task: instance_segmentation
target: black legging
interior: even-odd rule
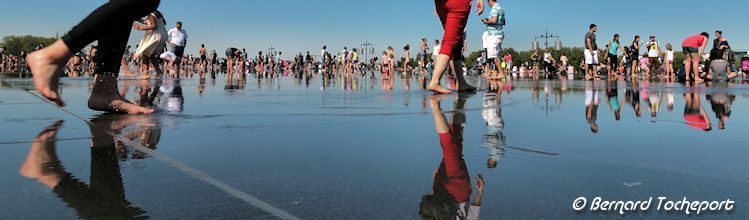
[[[95,74],[104,74],[117,76],[119,71],[120,63],[123,54],[129,37],[132,26],[132,22],[156,10],[161,0],[110,0],[110,2],[103,5],[94,11],[64,36],[62,38],[63,42],[67,45],[71,52],[76,52],[82,50],[86,45],[98,40],[98,50],[96,56],[92,59],[96,64]]]

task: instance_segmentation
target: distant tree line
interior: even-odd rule
[[[0,44],[0,47],[5,47],[6,49],[5,54],[19,55],[22,51],[28,53],[34,50],[37,46],[41,44],[45,45],[49,45],[53,43],[58,39],[54,38],[34,36],[30,35],[23,36],[5,36]]]

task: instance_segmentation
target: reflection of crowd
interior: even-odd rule
[[[643,81],[624,82],[608,81],[606,87],[606,99],[609,109],[613,112],[615,121],[620,121],[622,117],[622,108],[626,105],[630,106],[638,119],[642,117],[643,111],[649,111],[652,122],[658,122],[657,117],[663,106],[670,112],[674,111],[675,101],[673,83],[666,83],[653,86],[649,82]],[[717,120],[719,129],[725,129],[726,123],[731,117],[731,107],[736,97],[730,89],[734,84],[723,82],[710,82],[703,85],[692,83],[687,83],[684,88],[684,123],[690,127],[705,131],[709,131],[713,129],[710,117],[705,110],[705,100],[709,102]],[[597,115],[598,103],[598,89],[595,83],[585,84],[585,108],[586,122],[591,125],[592,133],[598,133]],[[619,89],[622,86],[626,87],[623,100],[619,99]],[[647,110],[642,109],[643,101],[647,106]]]

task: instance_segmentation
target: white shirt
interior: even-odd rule
[[[439,43],[437,46],[436,44],[433,48],[433,55],[431,56],[435,57],[439,54],[441,49],[441,45]]]
[[[179,46],[185,46],[188,36],[186,30],[184,29],[178,30],[177,28],[173,28],[168,31],[169,41],[172,44]]]
[[[544,61],[548,63],[551,63],[551,59],[552,55],[551,53],[544,53]]]
[[[326,52],[325,48],[324,50],[323,48],[321,51],[321,56],[323,56],[324,57]]]
[[[669,61],[674,61],[674,51],[670,50],[667,50],[666,53],[666,60]]]
[[[646,46],[648,50],[648,56],[651,57],[658,57],[660,56],[659,51],[658,49],[660,45],[659,42],[655,41],[653,42],[648,42]]]

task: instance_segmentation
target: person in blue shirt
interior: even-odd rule
[[[488,4],[491,8],[488,18],[482,19],[482,22],[487,26],[483,38],[484,47],[486,51],[488,59],[494,62],[496,71],[496,74],[491,74],[491,72],[487,72],[487,79],[503,79],[505,76],[504,69],[500,67],[501,59],[500,60],[502,47],[501,46],[504,37],[503,26],[505,25],[504,10],[499,4],[497,0],[488,0]]]
[[[615,75],[618,71],[619,63],[618,56],[618,52],[620,48],[623,52],[624,50],[623,46],[620,43],[619,38],[619,34],[615,34],[612,40],[607,44],[606,53],[604,60],[608,61],[607,62],[608,73],[611,75]]]

